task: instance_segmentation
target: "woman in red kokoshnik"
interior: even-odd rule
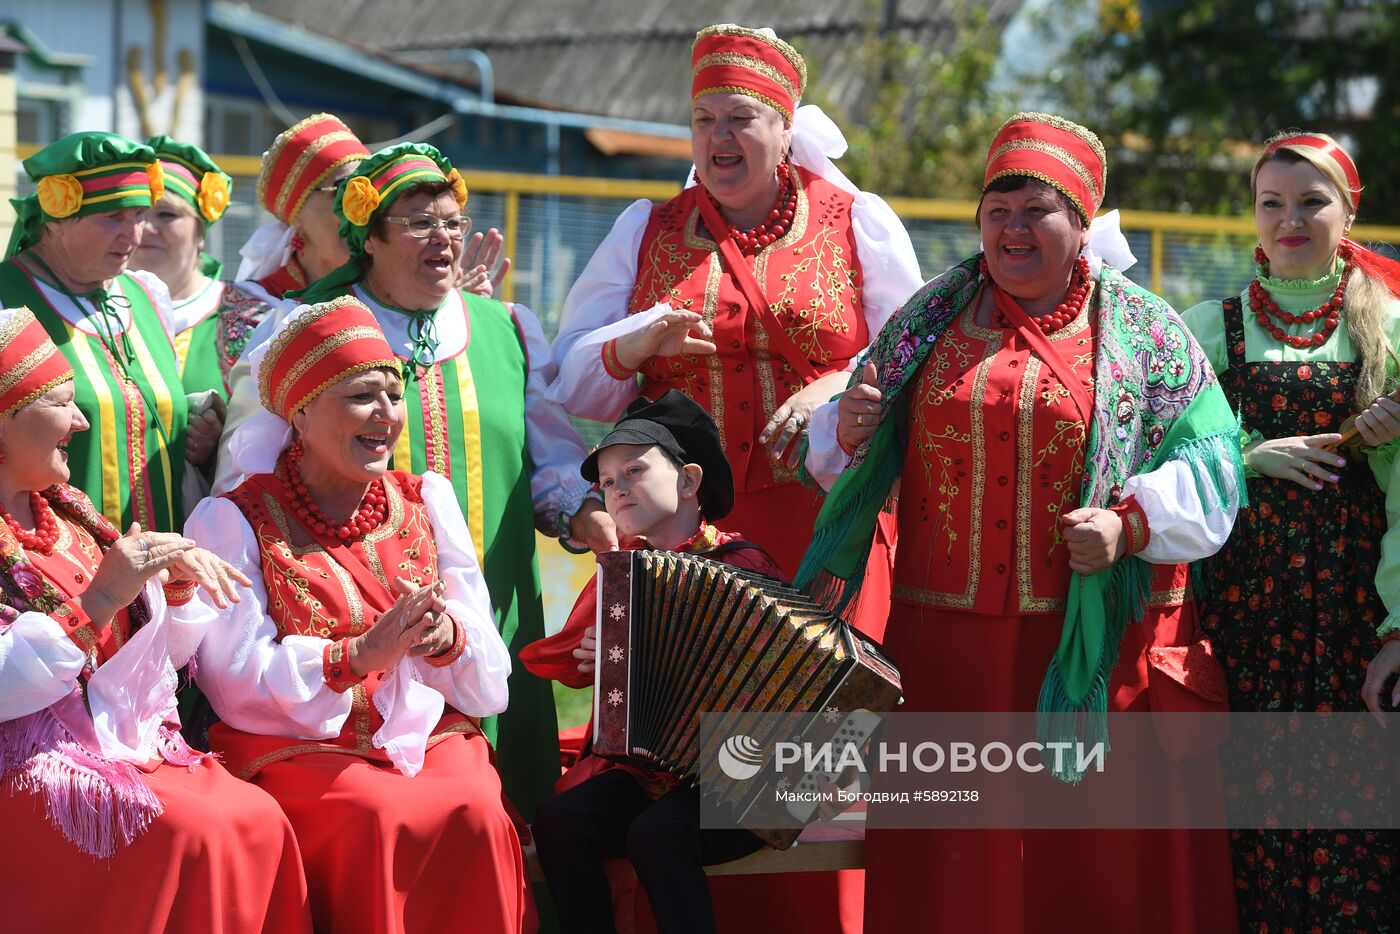
[[[248,574],[252,592],[211,630],[199,653],[199,684],[222,721],[210,730],[210,743],[233,773],[268,791],[284,809],[301,843],[314,922],[320,930],[379,932],[444,930],[465,923],[483,933],[520,931],[526,900],[520,840],[503,807],[500,782],[477,719],[505,709],[510,659],[496,626],[468,527],[449,483],[436,473],[417,476],[386,468],[405,419],[400,364],[370,311],[353,296],[297,309],[249,357],[264,410],[234,432],[227,449],[244,481],[228,494],[202,501],[185,527],[188,534]]]
[[[830,161],[846,151],[841,132],[816,106],[798,107],[806,80],[806,63],[792,47],[769,31],[726,24],[700,30],[692,47],[691,121],[694,173],[689,186],[665,204],[639,199],[620,216],[568,295],[553,352],[560,371],[550,394],[576,416],[612,423],[639,393],[653,399],[675,388],[704,407],[718,426],[737,492],[728,527],[768,550],[788,576],[795,572],[820,504],[820,493],[800,483],[796,468],[814,410],[844,386],[850,363],[921,280],[912,245],[900,221],[878,196],[857,190]],[[877,639],[885,622],[893,521],[886,517],[882,546],[871,559],[872,592],[853,621]],[[826,899],[814,882],[812,894],[799,897],[806,912]],[[782,899],[747,899],[747,910]],[[858,909],[847,911],[847,931],[858,922]],[[716,897],[722,923],[728,900]]]
[[[566,299],[554,352],[561,371],[550,393],[575,415],[611,423],[639,393],[654,398],[674,387],[701,404],[715,421],[735,477],[736,499],[730,525],[767,549],[789,575],[795,572],[821,497],[797,480],[798,452],[815,409],[843,388],[850,362],[921,282],[909,235],[879,196],[857,190],[830,160],[846,149],[839,130],[816,106],[798,107],[807,74],[802,56],[769,31],[722,24],[699,31],[692,49],[692,183],[668,203],[638,200],[619,217]],[[869,617],[858,620],[878,635],[886,610],[873,598]]]

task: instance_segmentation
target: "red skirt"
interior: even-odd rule
[[[1024,932],[1161,932],[1165,934],[1234,934],[1236,922],[1228,837],[1225,830],[870,830],[867,834],[866,926],[873,931],[900,930],[915,922],[925,930],[1010,934]],[[997,617],[927,609],[899,602],[893,605],[885,648],[903,674],[905,701],[900,711],[1034,711],[1045,670],[1059,642],[1060,616]],[[1147,709],[1145,650],[1149,646],[1191,641],[1195,613],[1189,608],[1155,613],[1125,636],[1119,664],[1110,686],[1111,711]],[[1163,768],[1219,768],[1212,753],[1172,766],[1163,756]]]
[[[317,930],[338,932],[430,932],[462,929],[465,923],[473,932],[520,932],[526,908],[525,871],[519,838],[501,803],[500,779],[489,760],[489,746],[483,736],[455,734],[427,750],[422,771],[410,779],[394,769],[347,754],[312,753],[269,764],[253,780],[281,805],[296,832],[305,865],[312,915]]]
[[[0,823],[5,841],[0,846],[0,928],[13,934],[75,930],[188,932],[195,934],[244,934],[248,932],[311,932],[306,885],[296,839],[286,818],[268,794],[231,776],[222,766],[208,759],[193,771],[166,764],[143,776],[165,807],[149,828],[108,860],[94,858],[75,847],[46,820],[44,798],[30,793],[0,794]]]

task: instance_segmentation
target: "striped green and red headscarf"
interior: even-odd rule
[[[122,210],[133,207],[147,208],[164,193],[165,181],[162,169],[151,147],[118,135],[104,132],[83,132],[69,135],[49,145],[22,163],[27,175],[36,185],[36,193],[24,198],[11,199],[17,218],[6,253],[7,258],[35,244],[44,224],[52,221]]]
[[[192,206],[206,228],[222,217],[230,202],[232,177],[226,173],[199,147],[177,141],[168,136],[151,137],[145,144],[152,148],[161,165],[165,193],[180,197]]]
[[[339,231],[349,248],[352,260],[309,286],[298,296],[302,302],[312,303],[329,299],[360,278],[365,254],[364,246],[375,219],[385,213],[396,199],[423,182],[449,182],[460,208],[465,209],[469,197],[465,183],[447,158],[435,146],[419,143],[405,143],[379,150],[361,162],[356,172],[339,185],[335,196],[334,211],[340,219]]]

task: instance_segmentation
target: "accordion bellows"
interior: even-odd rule
[[[692,554],[641,550],[598,555],[598,657],[595,680],[594,752],[657,767],[698,788],[706,801],[777,847],[789,846],[816,808],[795,812],[778,805],[774,784],[784,780],[767,764],[749,779],[737,780],[720,767],[720,745],[738,733],[752,750],[768,748],[775,739],[815,744],[863,736],[874,715],[892,710],[902,696],[898,672],[867,639],[799,591],[771,578]],[[792,720],[768,715],[804,715],[793,733]],[[702,714],[725,714],[707,719],[702,730]]]

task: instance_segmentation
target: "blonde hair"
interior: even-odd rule
[[[1392,361],[1400,368],[1400,361],[1391,347],[1385,329],[1391,295],[1388,288],[1353,265],[1341,313],[1360,366],[1353,397],[1354,410],[1359,412],[1393,388]],[[1306,144],[1290,145],[1286,140],[1300,136],[1314,137],[1342,149],[1331,136],[1320,133],[1289,131],[1272,136],[1252,168],[1250,178],[1252,196],[1257,197],[1257,179],[1262,166],[1275,161],[1290,164],[1306,162],[1319,171],[1347,207],[1350,223],[1355,217],[1359,189],[1353,191],[1340,164],[1322,150]]]

